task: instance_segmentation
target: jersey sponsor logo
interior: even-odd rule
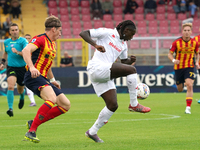
[[[14,44],[11,44],[11,47],[14,47]]]
[[[34,43],[36,40],[37,39],[32,39],[31,43]]]
[[[119,52],[123,51],[111,42],[109,42],[109,45]]]
[[[11,71],[10,74],[15,74],[15,71]]]

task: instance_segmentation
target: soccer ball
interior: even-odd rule
[[[148,86],[146,84],[142,83],[138,83],[136,87],[137,93],[137,98],[140,99],[145,99],[149,96],[150,92],[150,90]]]

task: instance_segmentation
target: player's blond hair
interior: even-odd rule
[[[182,29],[187,26],[189,26],[192,30],[192,23],[185,23],[183,24],[182,25]]]

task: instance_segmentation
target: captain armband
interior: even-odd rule
[[[3,58],[2,57],[1,63],[0,64],[6,65],[5,64],[6,60]]]
[[[52,82],[56,81],[54,77],[50,79],[50,82]]]

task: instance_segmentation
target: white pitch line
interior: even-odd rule
[[[165,116],[167,117],[165,118],[166,117],[158,118],[152,118],[136,119],[120,119],[112,120],[112,121],[110,120],[109,122],[123,122],[127,121],[125,122],[134,121],[142,121],[157,120],[172,119],[180,118],[181,116],[174,115],[164,114],[147,114],[150,115]],[[88,120],[92,120],[90,119],[72,119],[72,121],[83,121],[81,122],[73,122],[69,121],[71,122],[61,123],[49,123],[49,125],[56,125],[71,124],[81,124],[85,123],[86,124],[90,123],[94,123],[95,120],[89,121],[85,121]],[[0,126],[0,128],[11,127],[17,127],[26,126],[24,125],[6,125],[4,126]],[[64,119],[57,119],[58,121],[61,120],[66,120]],[[9,120],[2,120],[5,121],[11,121]],[[20,120],[18,121],[22,121],[24,120]]]

